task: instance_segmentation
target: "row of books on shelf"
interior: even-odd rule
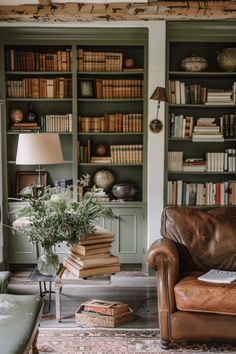
[[[71,82],[72,84],[71,78],[59,77],[52,79],[35,77],[31,78],[25,78],[18,80],[6,80],[7,90],[7,97],[10,98],[68,98],[72,97],[72,89]]]
[[[199,157],[183,158],[183,151],[168,151],[168,172],[176,172],[180,171],[189,172],[236,172],[236,149],[231,148],[226,150],[223,152],[205,152],[205,158]]]
[[[42,116],[41,117],[41,126],[43,131],[46,132],[72,132],[72,113],[67,113],[69,114],[58,115],[60,114],[53,114]]]
[[[169,117],[170,119],[170,131],[169,136],[172,138],[193,138],[194,141],[201,140],[209,141],[217,139],[222,142],[225,138],[236,138],[236,114],[230,114],[224,115],[218,118],[210,117],[200,117],[194,120],[193,116],[185,116],[181,114],[177,115],[174,113],[170,113]]]
[[[77,143],[77,157],[78,163],[84,163],[107,164],[123,164],[127,163],[132,164],[141,164],[143,161],[143,144],[115,145],[110,145],[110,155],[106,156],[92,156],[92,150],[91,141],[92,140],[88,139],[86,144],[82,144],[79,140]]]
[[[110,147],[111,157],[112,163],[116,163],[127,164],[125,163],[134,164],[142,164],[143,162],[143,145],[141,144],[133,144],[131,145],[111,145]]]
[[[143,132],[143,113],[130,113],[126,114],[122,113],[109,113],[102,116],[97,117],[87,116],[79,116],[78,119],[79,131],[82,132]]]
[[[32,132],[36,131],[40,131],[52,133],[61,132],[72,132],[72,115],[70,112],[69,114],[61,115],[54,115],[56,114],[41,116],[40,119],[40,123],[38,122],[16,122],[12,123],[9,129],[10,131],[15,132],[31,131]]]
[[[196,83],[192,84],[188,84],[179,80],[169,80],[168,84],[169,96],[170,104],[195,104],[218,105],[216,104],[223,105],[234,105],[236,101],[236,82],[234,82],[231,89],[212,89],[208,88],[204,85]]]
[[[77,57],[78,71],[81,72],[121,72],[123,67],[123,52],[117,52],[91,51],[87,51],[80,47],[77,52]]]
[[[71,71],[71,49],[59,50],[52,52],[47,52],[27,51],[19,50],[12,48],[5,52],[6,71]]]
[[[115,98],[119,99],[130,98],[143,98],[144,89],[143,84],[143,80],[135,79],[96,79],[95,82],[95,97],[98,99],[110,99]]]
[[[185,182],[182,180],[176,180],[174,181],[168,181],[167,202],[168,205],[189,206],[216,206],[220,205],[225,206],[236,205],[236,181],[213,182],[197,183],[193,183]]]

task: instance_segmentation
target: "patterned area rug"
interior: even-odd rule
[[[62,328],[41,328],[39,333],[37,345],[40,354],[52,353],[55,354],[82,354],[86,353],[95,354],[132,354],[137,353],[141,354],[146,353],[152,354],[177,353],[228,353],[226,352],[236,353],[236,344],[235,346],[228,344],[201,344],[171,345],[170,349],[164,351],[160,346],[160,338],[158,330],[120,329],[106,329],[102,328],[96,329],[80,328],[76,329]]]

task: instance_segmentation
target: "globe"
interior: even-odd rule
[[[115,177],[113,173],[109,170],[105,169],[100,169],[95,173],[93,177],[93,181],[97,188],[102,188],[106,191],[107,191],[111,188],[115,181]]]
[[[107,149],[106,145],[102,144],[98,144],[96,147],[96,150],[95,151],[97,156],[106,156],[107,150]]]
[[[15,123],[22,121],[24,117],[23,111],[22,110],[18,108],[15,108],[10,111],[10,116],[11,120]]]

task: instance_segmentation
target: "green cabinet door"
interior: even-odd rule
[[[104,220],[104,227],[114,232],[115,236],[115,240],[113,243],[111,252],[119,257],[121,263],[143,263],[143,245],[146,244],[146,238],[144,234],[143,230],[145,230],[144,223],[144,215],[142,207],[135,208],[133,207],[114,207],[112,209],[116,216],[116,218],[112,220]]]
[[[31,243],[28,240],[20,231],[14,231],[14,232],[9,229],[8,232],[8,252],[9,256],[8,261],[11,264],[32,264],[36,263],[37,257],[36,247]],[[25,206],[27,204],[22,202],[17,203],[10,203],[8,208],[9,212],[9,220],[11,224],[14,220],[14,216],[16,212],[16,210]]]

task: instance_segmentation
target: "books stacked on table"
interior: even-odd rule
[[[114,301],[98,300],[94,299],[86,302],[80,305],[75,314],[77,324],[82,325],[90,325],[97,327],[101,326],[104,327],[115,327],[122,324],[129,322],[133,320],[133,309],[129,308],[127,304],[120,302]]]
[[[63,264],[66,269],[67,269],[77,277],[82,278],[93,276],[108,274],[112,274],[120,271],[120,267],[119,258],[111,254],[110,251],[111,246],[116,236],[111,232],[105,229],[97,226],[93,235],[86,236],[81,239],[79,243],[75,244],[68,249],[67,255],[64,259]]]

